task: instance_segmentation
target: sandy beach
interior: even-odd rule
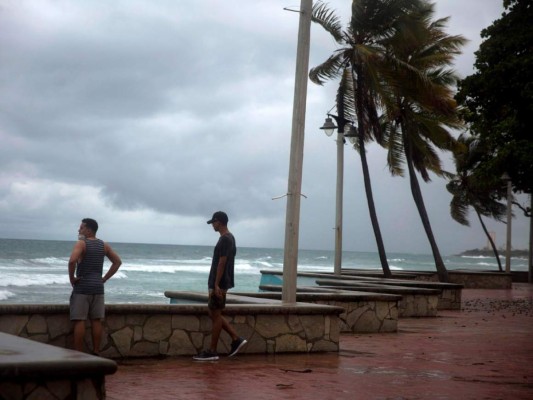
[[[240,355],[233,358],[222,358],[216,362],[198,363],[187,357],[120,361],[118,372],[106,378],[107,398],[112,400],[159,399],[337,399],[531,399],[533,394],[533,286],[526,284],[513,284],[512,290],[463,289],[463,309],[459,311],[440,311],[438,316],[433,318],[400,318],[398,333],[358,335],[342,334],[339,353],[263,355]]]

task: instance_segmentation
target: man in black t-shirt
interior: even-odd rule
[[[208,280],[209,298],[208,303],[209,315],[212,321],[212,335],[210,348],[193,357],[196,361],[209,361],[218,360],[217,346],[220,334],[223,328],[232,338],[231,348],[228,356],[233,356],[248,342],[244,339],[239,337],[234,329],[222,315],[226,300],[226,292],[234,286],[234,263],[237,249],[234,236],[227,228],[228,219],[227,214],[221,211],[217,211],[207,223],[212,225],[213,229],[221,234],[213,252],[211,268]]]

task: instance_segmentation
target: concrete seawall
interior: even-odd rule
[[[106,306],[106,318],[104,322],[105,333],[102,343],[101,356],[113,359],[136,357],[149,357],[187,355],[194,355],[207,346],[211,336],[211,324],[205,305],[123,305],[115,304]],[[243,351],[249,353],[316,352],[337,351],[340,328],[339,314],[344,310],[339,307],[299,303],[289,306],[265,303],[267,304],[250,304],[228,305],[225,311],[226,316],[242,335],[248,338],[249,343]],[[65,348],[72,348],[72,325],[69,319],[68,305],[0,305],[0,332],[6,333]],[[229,338],[222,335],[218,351],[225,353],[229,348]],[[86,344],[90,349],[90,329],[86,331]]]

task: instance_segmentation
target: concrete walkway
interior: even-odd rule
[[[340,353],[269,355],[239,355],[233,358],[222,358],[216,362],[198,363],[187,357],[160,359],[120,361],[117,373],[106,377],[107,398],[113,400],[158,399],[235,399],[239,400],[256,399],[392,399],[533,399],[533,285],[515,283],[512,290],[464,289],[462,296],[464,308],[460,311],[439,311],[437,318],[400,318],[398,333],[358,335],[341,335]]]

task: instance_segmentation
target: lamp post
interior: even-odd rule
[[[512,213],[512,184],[510,176],[505,172],[501,178],[507,185],[507,223],[506,246],[506,255],[505,272],[510,274],[510,270],[511,260],[510,262],[511,254],[511,235]]]
[[[329,138],[333,133],[336,128],[337,130],[337,165],[336,188],[336,201],[335,236],[335,248],[334,271],[334,275],[341,275],[342,261],[342,239],[343,207],[343,182],[344,160],[344,149],[345,137],[355,138],[355,132],[352,125],[349,133],[345,135],[344,130],[348,122],[352,123],[346,119],[329,114],[321,128]],[[338,127],[332,122],[332,116],[337,121]]]

